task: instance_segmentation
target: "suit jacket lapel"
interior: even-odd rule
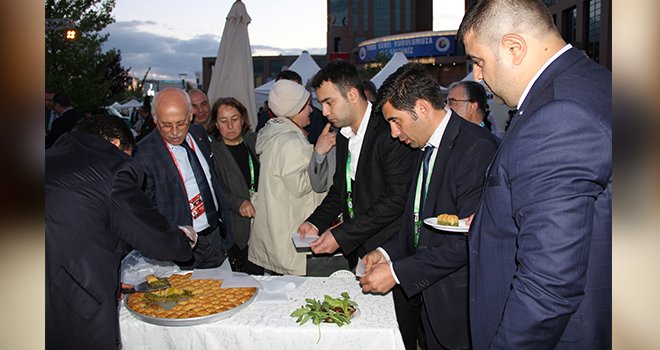
[[[513,130],[519,127],[521,119],[532,113],[547,101],[544,99],[539,99],[538,96],[545,93],[552,93],[547,89],[547,85],[551,83],[555,77],[563,72],[578,61],[587,57],[575,48],[571,48],[558,57],[555,61],[550,64],[534,83],[521,107],[516,113],[510,124],[509,129],[504,136],[495,154],[486,174],[486,179],[488,178],[491,168],[498,156],[503,144],[507,141],[507,136],[511,134]],[[484,187],[488,184],[484,182]]]
[[[549,65],[534,83],[520,109],[519,113],[522,112],[522,116],[528,115],[532,113],[542,105],[546,103],[548,99],[538,98],[544,94],[552,94],[554,90],[548,89],[548,85],[552,83],[557,76],[561,74],[582,59],[588,59],[588,57],[580,51],[574,48],[571,48],[558,57],[556,60]]]
[[[571,48],[558,57],[555,61],[550,64],[534,83],[520,109],[512,120],[509,127],[493,157],[491,162],[487,168],[484,182],[481,193],[479,207],[482,206],[484,198],[483,194],[487,186],[492,169],[498,158],[500,151],[507,141],[507,136],[511,134],[515,129],[521,125],[520,120],[526,117],[540,107],[547,100],[536,98],[540,95],[548,92],[547,85],[553,81],[555,77],[563,72],[581,59],[589,58],[575,48]],[[472,225],[478,224],[478,219],[475,215],[475,220]],[[522,110],[522,115],[519,114]]]
[[[440,190],[440,185],[447,167],[448,160],[455,142],[455,140],[459,132],[459,128],[461,120],[459,116],[455,114],[453,114],[448,123],[441,140],[436,156],[432,174],[427,193],[425,206],[423,210],[424,215],[423,219],[431,216],[435,216],[434,209],[435,205],[434,204]]]
[[[362,172],[367,171],[366,168],[369,168],[365,164],[367,158],[372,158],[368,154],[369,152],[373,152],[373,147],[367,146],[366,148],[365,145],[370,145],[374,142],[371,141],[377,136],[375,130],[378,125],[378,121],[371,117],[375,114],[369,116],[365,116],[365,118],[370,118],[365,133],[362,143],[360,154],[356,170],[356,181],[362,178]]]

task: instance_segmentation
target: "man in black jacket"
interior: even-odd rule
[[[410,299],[422,297],[421,309],[412,302],[409,323],[418,322],[420,309],[426,338],[427,349],[470,349],[468,310],[468,260],[467,239],[465,235],[435,229],[423,224],[425,218],[435,218],[439,214],[448,214],[466,218],[476,212],[485,171],[497,148],[494,137],[485,129],[464,119],[453,110],[446,110],[440,92],[440,86],[422,65],[409,63],[401,67],[386,80],[380,88],[379,101],[385,119],[389,122],[392,134],[412,147],[423,150],[416,164],[400,231],[380,248],[364,257],[368,273],[360,279],[364,292],[384,293],[398,284]]]
[[[52,101],[53,109],[58,116],[57,118],[52,121],[50,132],[46,136],[46,148],[50,148],[57,140],[60,136],[74,127],[79,120],[83,118],[83,114],[73,108],[71,101],[67,96],[62,93],[56,93],[53,97]]]
[[[415,153],[403,143],[391,137],[387,123],[379,112],[372,111],[372,104],[366,100],[361,80],[354,65],[344,61],[332,61],[312,78],[312,85],[323,108],[323,113],[334,126],[341,128],[336,137],[336,170],[332,185],[322,203],[298,230],[303,235],[321,235],[311,246],[315,254],[332,253],[340,249],[354,266],[356,256],[361,257],[380,246],[399,230],[403,210],[412,176],[412,165]],[[343,222],[337,226],[329,227],[340,214]],[[410,338],[409,342],[414,344],[416,334],[404,336],[404,342]],[[402,294],[398,287],[394,295]]]
[[[135,146],[131,132],[121,119],[111,116],[99,116],[84,119],[70,132],[63,135],[53,147],[46,152],[45,212],[46,294],[45,304],[46,326],[46,347],[54,349],[101,349],[118,348],[120,344],[118,317],[119,277],[119,265],[127,244],[139,250],[146,256],[161,260],[186,260],[193,257],[187,234],[196,242],[196,236],[191,227],[172,228],[139,187],[144,172],[139,163],[129,156]]]

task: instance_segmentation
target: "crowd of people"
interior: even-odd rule
[[[457,33],[474,65],[475,79],[482,80],[495,98],[516,111],[505,135],[499,132],[488,112],[485,86],[476,82],[456,82],[444,97],[439,84],[422,64],[408,63],[389,76],[378,90],[361,80],[356,66],[344,60],[331,61],[310,80],[321,110],[312,106],[312,95],[296,72],[282,71],[275,82],[253,133],[245,105],[229,95],[211,102],[203,90],[162,89],[139,113],[137,129],[132,132],[122,120],[106,115],[84,117],[71,108],[71,100],[55,91],[47,91],[46,214],[46,345],[55,348],[104,348],[120,346],[117,318],[120,258],[132,248],[151,258],[173,261],[183,270],[218,267],[228,258],[233,270],[253,274],[325,276],[342,269],[354,270],[361,258],[367,271],[358,279],[364,293],[392,293],[399,327],[406,348],[449,349],[601,349],[611,343],[611,74],[562,39],[543,3],[535,0],[485,0],[468,9]],[[422,224],[422,220],[443,213],[456,215],[470,225],[469,233],[448,233]],[[317,237],[308,253],[295,250],[290,234]]]

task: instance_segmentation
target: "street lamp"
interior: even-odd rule
[[[182,90],[185,90],[186,88],[185,81],[187,77],[187,73],[179,73],[179,77],[181,81],[181,86]]]

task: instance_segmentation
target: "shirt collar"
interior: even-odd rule
[[[436,129],[429,139],[426,144],[422,149],[423,151],[427,147],[431,145],[436,149],[438,149],[444,133],[447,127],[449,120],[452,115],[452,110],[446,110],[446,115]]]
[[[571,48],[572,48],[572,44],[567,44],[561,49],[557,52],[539,69],[535,75],[528,84],[520,98],[517,105],[517,109],[520,109],[525,99],[534,83],[547,68],[550,64],[556,60],[559,56]]]
[[[371,115],[372,105],[369,101],[364,115],[360,125],[357,131],[357,134],[354,134],[350,126],[345,126],[340,129],[340,133],[347,138],[357,137],[355,136],[363,137],[366,132],[367,126]]]
[[[61,115],[74,108],[71,106],[67,106],[69,107],[65,107],[60,114],[57,115],[61,116]]]

